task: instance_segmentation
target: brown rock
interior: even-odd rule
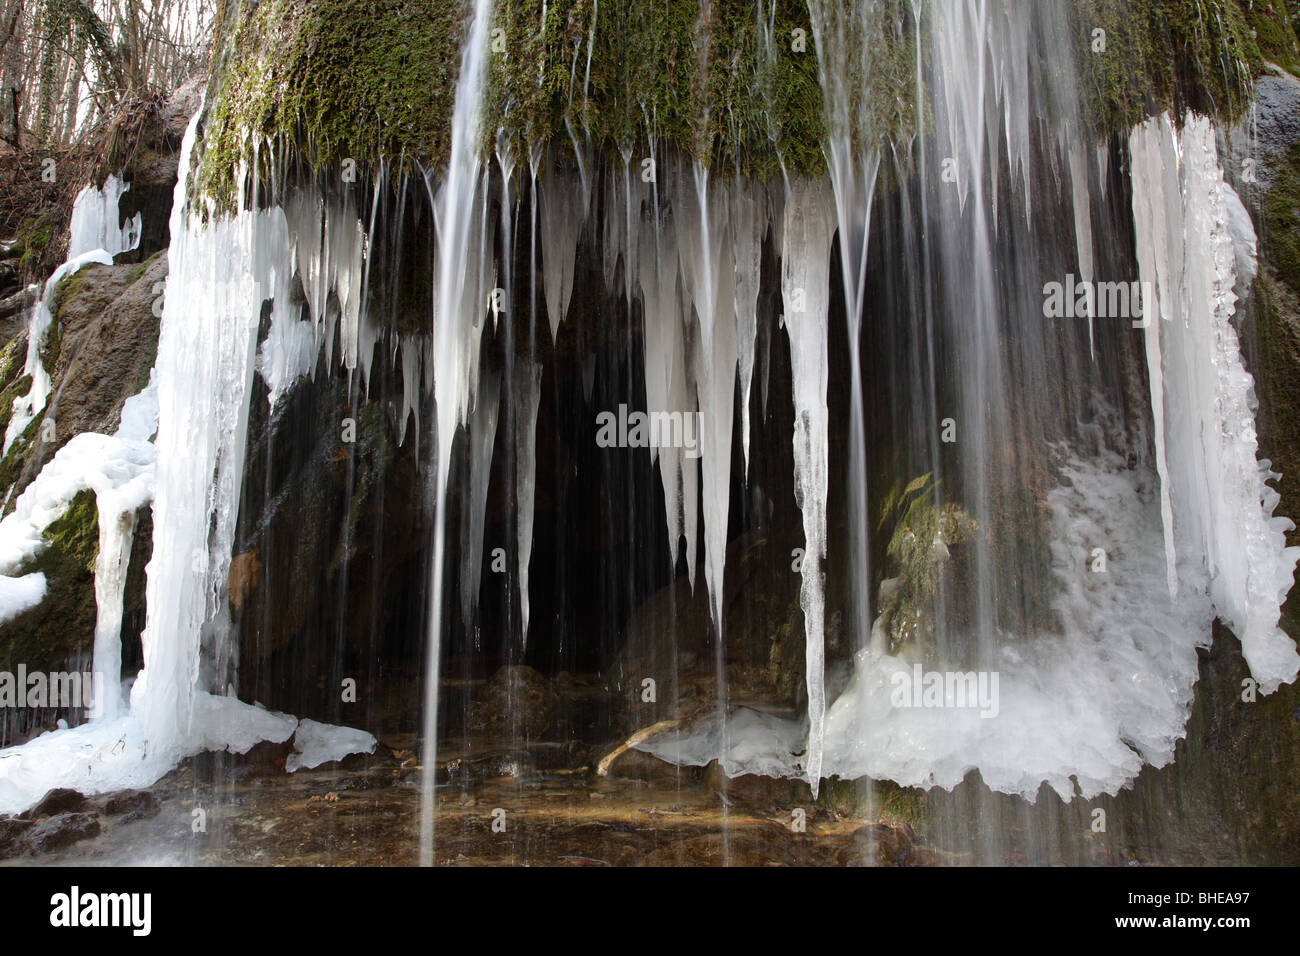
[[[506,666],[497,671],[488,683],[478,699],[470,706],[468,722],[471,731],[494,736],[512,735],[516,731],[523,739],[538,740],[544,738],[554,725],[557,708],[557,696],[549,680],[528,666]]]
[[[848,845],[838,851],[837,860],[841,866],[889,866],[926,865],[932,862],[928,851],[918,852],[909,835],[910,829],[896,828],[874,822],[860,828],[851,835]]]
[[[64,788],[58,788],[50,791],[29,811],[24,816],[31,820],[38,820],[42,818],[81,810],[87,802],[87,798],[75,790]]]
[[[97,815],[93,813],[66,813],[50,817],[33,825],[27,833],[25,841],[30,852],[34,855],[49,853],[72,845],[82,840],[93,838],[99,835],[101,828]]]
[[[121,818],[120,822],[127,822],[154,817],[160,812],[160,805],[151,792],[142,790],[125,791],[109,798],[104,805],[105,815]]]

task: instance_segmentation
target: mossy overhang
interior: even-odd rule
[[[808,5],[800,0],[777,0],[761,24],[753,0],[636,0],[612,5],[589,0],[500,0],[494,6],[481,151],[507,150],[521,169],[537,148],[581,146],[613,159],[652,142],[671,145],[716,170],[762,178],[781,170],[815,176],[824,172],[825,111]],[[470,5],[467,0],[270,0],[242,6],[223,36],[214,67],[197,189],[219,208],[233,208],[240,169],[256,163],[263,183],[272,183],[291,166],[334,171],[351,159],[360,175],[407,171],[416,162],[436,168],[445,161]],[[1232,121],[1246,109],[1265,58],[1300,64],[1286,12],[1277,0],[1070,0],[1076,66],[1086,125],[1099,140],[1164,111],[1190,108]],[[908,0],[874,0],[862,31],[872,52],[866,77],[856,77],[855,139],[908,140],[917,133],[915,49],[928,50],[926,18],[918,25]],[[1096,30],[1105,30],[1105,51],[1095,52]]]

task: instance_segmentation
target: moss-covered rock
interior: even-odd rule
[[[1244,11],[1262,57],[1266,60],[1276,64],[1293,73],[1300,71],[1300,47],[1291,17],[1283,0],[1254,0],[1245,6]]]
[[[1085,93],[1086,121],[1097,134],[1125,131],[1148,117],[1168,110],[1180,117],[1187,108],[1228,119],[1239,117],[1249,105],[1252,82],[1264,67],[1252,24],[1272,23],[1259,10],[1249,17],[1250,0],[1145,0],[1139,4],[1123,0],[1074,0],[1081,87]],[[1104,49],[1098,49],[1096,30],[1104,31]]]
[[[42,271],[41,266],[48,261],[50,249],[57,233],[58,223],[52,211],[41,214],[26,221],[20,226],[14,245],[15,250],[21,251],[18,261],[20,274],[30,278]]]
[[[515,156],[527,156],[530,149],[554,141],[567,151],[571,134],[587,138],[599,149],[624,154],[651,141],[672,143],[705,164],[761,178],[777,171],[780,161],[795,171],[820,172],[823,126],[816,51],[808,9],[803,3],[778,4],[771,23],[760,28],[749,0],[717,0],[704,13],[696,0],[622,4],[602,8],[588,0],[544,4],[539,0],[507,0],[497,6],[496,21],[501,48],[493,57],[484,134],[493,146],[499,130]],[[885,55],[895,48],[886,41],[907,22],[902,2],[881,4],[876,34],[868,39]],[[882,106],[895,102],[893,93],[876,99]],[[896,46],[910,52],[910,41]]]
[[[806,4],[780,4],[770,25],[761,29],[749,0],[715,0],[704,17],[696,0],[600,6],[590,0],[502,0],[495,8],[482,148],[508,148],[517,161],[550,142],[566,152],[575,139],[614,156],[650,141],[673,144],[704,163],[755,176],[771,175],[783,161],[789,170],[821,172],[822,104],[815,46]],[[388,0],[378,5],[347,0],[276,0],[243,12],[229,36],[214,82],[216,105],[210,117],[199,189],[223,207],[233,205],[239,166],[258,158],[265,181],[282,147],[314,169],[335,168],[349,158],[371,174],[385,161],[403,166],[416,159],[437,164],[446,154],[468,4]],[[881,96],[867,98],[881,107],[871,114],[883,133],[906,116],[913,72],[909,8],[903,0],[888,0],[863,41],[880,46]]]
[[[21,662],[30,670],[58,670],[77,655],[88,653],[92,647],[96,614],[94,587],[94,566],[98,551],[98,515],[93,492],[85,490],[73,498],[64,514],[49,525],[43,533],[45,546],[17,570],[18,576],[41,571],[46,575],[47,596],[44,601],[0,626],[0,659],[10,670]]]
[[[1261,458],[1268,458],[1281,477],[1274,484],[1282,499],[1276,512],[1287,516],[1300,526],[1300,392],[1300,143],[1294,144],[1286,154],[1268,159],[1271,185],[1262,199],[1261,266],[1253,287],[1253,336],[1246,339],[1259,405],[1256,418]],[[1291,636],[1300,636],[1300,599],[1294,589],[1283,609],[1282,626]],[[1293,529],[1288,535],[1288,544],[1300,544],[1300,530]]]
[[[935,606],[943,576],[951,555],[950,548],[962,546],[976,534],[976,521],[958,503],[941,500],[931,474],[924,474],[904,485],[900,481],[883,500],[877,529],[884,537],[890,577],[881,584],[879,609],[892,654],[908,644],[927,645],[935,627]]]
[[[667,143],[706,165],[763,179],[781,169],[814,175],[822,173],[827,126],[817,58],[848,64],[851,134],[860,149],[886,138],[905,143],[915,132],[916,21],[906,0],[858,4],[776,2],[763,21],[750,0],[661,0],[601,5],[591,0],[500,0],[494,6],[482,150],[506,149],[521,167],[542,146],[591,148],[612,158]],[[416,160],[436,166],[445,159],[469,9],[466,0],[274,0],[242,8],[230,22],[210,88],[212,103],[198,188],[221,208],[233,207],[240,170],[256,163],[265,189],[298,163],[314,171],[339,170],[347,159],[372,178],[383,162],[405,169]],[[1300,59],[1281,0],[1072,0],[1078,75],[1088,126],[1098,136],[1126,129],[1149,115],[1192,108],[1230,119],[1241,114],[1266,57],[1292,69]],[[824,18],[822,45],[818,46],[810,5]],[[922,19],[920,50],[929,50],[928,22]],[[1105,50],[1094,50],[1097,30],[1105,30]],[[872,55],[836,56],[839,47]]]
[[[242,6],[212,80],[215,105],[209,116],[199,188],[220,203],[233,204],[237,166],[255,155],[268,173],[279,148],[292,144],[312,167],[336,167],[348,158],[373,171],[384,158],[395,162],[442,157],[447,149],[464,20],[464,0],[271,0],[253,7]]]

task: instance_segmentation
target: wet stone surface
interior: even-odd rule
[[[716,771],[672,767],[630,750],[626,775],[595,776],[594,766],[601,754],[573,741],[532,744],[500,740],[483,742],[471,752],[438,754],[435,820],[436,865],[638,866],[643,865],[858,865],[867,855],[884,864],[910,865],[933,862],[933,852],[914,847],[911,834],[876,824],[883,837],[863,839],[863,822],[814,808],[778,805],[792,789],[787,781],[749,781],[722,797]],[[191,759],[148,790],[89,797],[53,792],[39,808],[65,811],[0,821],[0,865],[77,863],[95,865],[413,865],[417,862],[421,801],[418,739],[390,739],[377,755],[289,775],[258,751],[242,757],[208,754]]]

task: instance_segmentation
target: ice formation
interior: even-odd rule
[[[12,574],[47,545],[42,532],[65,512],[75,495],[87,488],[95,493],[99,519],[99,549],[96,568],[97,616],[94,643],[93,672],[102,676],[104,699],[96,703],[104,716],[116,715],[120,702],[120,634],[122,596],[136,510],[151,499],[156,455],[151,441],[156,415],[153,385],[125,402],[120,426],[113,436],[82,432],[68,441],[15,501],[14,510],[0,522],[0,575]],[[0,605],[0,623],[37,604],[45,597],[45,576],[38,572],[17,578],[0,577],[0,593],[17,594],[17,598]]]
[[[801,606],[804,614],[806,679],[808,702],[808,734],[806,772],[815,794],[823,771],[825,697],[824,650],[824,590],[822,563],[826,553],[828,472],[828,441],[827,374],[830,248],[834,230],[833,200],[824,184],[797,181],[790,183],[784,206],[781,285],[785,326],[789,334],[795,410],[794,459],[796,499],[802,512],[806,548],[802,560]]]
[[[1159,767],[1170,761],[1186,720],[1197,675],[1196,647],[1209,644],[1208,600],[1197,596],[1171,603],[1163,596],[1164,559],[1150,544],[1159,527],[1159,509],[1141,487],[1142,478],[1114,454],[1095,460],[1068,459],[1061,469],[1062,483],[1050,494],[1053,572],[1059,594],[1054,605],[1066,627],[1065,637],[1046,635],[1002,648],[995,667],[999,677],[996,717],[985,718],[977,708],[898,706],[890,699],[896,675],[911,675],[914,659],[860,650],[850,683],[825,713],[823,776],[886,778],[907,786],[953,788],[974,767],[989,787],[1033,800],[1044,782],[1066,798],[1114,792],[1137,775],[1144,762]],[[801,777],[809,771],[802,752],[807,724],[767,716],[733,716],[728,724],[729,746],[720,756],[727,774],[758,773]],[[665,759],[701,765],[719,756],[720,735],[711,721],[686,733],[651,739],[638,747]],[[1111,572],[1106,575],[1088,573],[1089,550],[1100,540],[1107,541]]]
[[[123,225],[119,210],[120,199],[131,187],[114,175],[109,175],[101,189],[89,184],[80,191],[75,199],[70,221],[68,258],[72,259],[97,249],[103,250],[110,256],[136,248],[141,238],[142,217],[139,211]]]
[[[1258,461],[1252,376],[1245,370],[1234,325],[1238,268],[1253,276],[1255,234],[1238,198],[1222,177],[1211,122],[1191,113],[1179,132],[1167,115],[1148,121],[1130,134],[1133,174],[1133,209],[1142,279],[1156,289],[1157,307],[1144,317],[1156,442],[1161,468],[1163,530],[1171,594],[1176,589],[1175,564],[1189,560],[1206,568],[1215,611],[1241,640],[1243,654],[1265,693],[1295,679],[1300,663],[1294,642],[1278,628],[1280,608],[1291,585],[1300,549],[1286,546],[1285,533],[1293,526],[1288,518],[1272,516],[1279,496],[1267,483],[1272,473],[1268,461]]]
[[[154,495],[155,538],[147,585],[148,618],[142,639],[145,665],[132,686],[129,710],[112,694],[101,717],[77,727],[50,732],[0,753],[0,812],[23,811],[53,787],[73,786],[86,793],[149,785],[186,755],[216,748],[242,753],[264,739],[280,743],[295,734],[297,719],[207,691],[200,682],[200,635],[205,625],[218,615],[228,574],[243,462],[261,303],[272,301],[273,324],[299,322],[290,309],[292,248],[283,209],[245,210],[204,225],[190,217],[186,195],[199,114],[186,131],[172,213],[169,276],[156,366],[149,388],[126,402],[116,435],[74,435],[22,494],[0,528],[0,566],[9,571],[42,545],[40,533],[83,487],[95,490],[100,518],[100,554],[96,569],[97,619],[94,666],[97,672],[120,672],[120,627],[122,595],[133,513]],[[303,333],[290,325],[288,333],[268,336],[261,367],[269,381],[285,387],[312,367],[291,343]],[[306,257],[309,268],[326,275],[325,286],[342,300],[346,329],[355,262],[339,239],[324,258]],[[341,729],[303,734],[312,748],[353,746],[360,738]],[[32,599],[40,582],[30,575],[0,586],[10,606]],[[61,276],[83,262],[107,259],[100,251],[72,261],[46,284],[51,291]],[[327,320],[321,312],[312,312],[317,325]]]
[[[50,392],[51,382],[49,372],[45,369],[40,353],[45,344],[47,334],[53,321],[54,299],[60,282],[89,264],[112,264],[112,256],[103,250],[97,249],[76,256],[57,268],[46,283],[41,295],[33,307],[27,330],[27,351],[24,373],[32,378],[28,393],[15,399],[11,418],[5,432],[3,454],[7,454],[15,441],[44,408]]]
[[[800,597],[805,633],[806,714],[794,721],[743,709],[640,745],[672,761],[807,778],[872,776],[910,785],[953,787],[975,768],[992,789],[1034,797],[1044,783],[1066,797],[1117,791],[1146,764],[1167,764],[1184,727],[1212,615],[1230,622],[1264,691],[1295,678],[1300,658],[1276,622],[1298,554],[1285,546],[1267,462],[1257,462],[1250,389],[1232,322],[1236,293],[1256,268],[1250,215],[1221,177],[1210,123],[1193,115],[1179,133],[1166,116],[1135,129],[1129,139],[1139,274],[1158,291],[1144,330],[1154,422],[1155,478],[1106,449],[1055,448],[1056,487],[1049,493],[1053,602],[1063,632],[994,639],[990,556],[982,543],[973,580],[983,602],[971,635],[1000,677],[996,719],[966,709],[895,706],[889,691],[919,661],[868,647],[858,652],[842,693],[828,693],[824,580],[831,456],[828,398],[832,245],[837,237],[849,342],[862,334],[871,215],[879,163],[852,79],[870,76],[873,51],[837,4],[810,2],[828,118],[827,178],[751,183],[651,145],[652,178],[637,178],[629,146],[618,169],[601,181],[572,129],[577,168],[540,147],[530,150],[532,303],[543,302],[553,345],[573,305],[580,243],[601,244],[605,289],[641,303],[646,412],[702,416],[701,463],[679,446],[649,444],[662,487],[671,567],[684,557],[692,588],[700,543],[712,629],[721,636],[734,422],[748,478],[754,376],[766,412],[771,336],[758,314],[764,241],[780,259],[781,312],[791,356],[794,488],[804,531]],[[120,671],[121,592],[134,511],[154,487],[155,536],[142,670],[127,710],[0,754],[0,811],[73,779],[93,789],[145,784],[197,747],[245,750],[261,740],[295,740],[289,771],[374,747],[370,734],[285,716],[207,692],[200,634],[222,621],[255,372],[276,401],[323,360],[369,375],[380,332],[365,309],[370,235],[352,197],[297,186],[279,206],[243,209],[199,226],[185,204],[197,119],[187,132],[171,223],[170,276],[155,382],[157,430],[136,404],[117,435],[73,438],[0,522],[0,570],[14,570],[39,544],[40,532],[81,486],[102,495],[95,668]],[[1069,33],[1055,8],[1028,15],[1011,0],[931,4],[931,57],[916,56],[930,64],[934,137],[917,151],[921,164],[951,162],[951,184],[925,167],[899,189],[919,189],[927,273],[963,320],[948,344],[967,372],[953,388],[964,411],[962,472],[973,497],[988,502],[987,469],[1006,423],[1000,319],[1015,306],[996,240],[1018,198],[997,195],[1003,171],[1031,209],[1032,162],[1046,161],[1073,214],[1073,256],[1086,283],[1106,258],[1092,233],[1094,156],[1104,190],[1108,158],[1081,137],[1076,92],[1058,78],[1035,87],[1036,45]],[[492,170],[479,154],[491,2],[476,0],[457,87],[448,166],[423,173],[436,227],[431,329],[387,341],[402,373],[401,441],[431,390],[434,408],[431,492],[434,506],[423,764],[436,757],[438,654],[448,606],[470,623],[478,600],[487,496],[500,417],[512,433],[521,642],[527,641],[541,381],[535,313],[526,351],[501,370],[479,360],[487,324],[512,320],[495,302],[497,229],[512,248],[510,210],[493,215]],[[48,282],[32,321],[28,358],[33,391],[16,405],[5,448],[43,409],[49,385],[38,358],[57,279],[86,261],[108,261],[141,227],[114,219],[121,183],[78,197],[71,262]],[[852,563],[864,580],[867,574],[863,375],[855,349],[850,362]],[[453,450],[461,428],[469,467],[457,601],[443,594]],[[41,599],[43,579],[0,577],[0,619]],[[425,775],[420,858],[431,859],[433,774]],[[596,356],[579,352],[584,400],[598,396]],[[1104,540],[1112,573],[1088,574],[1084,556]],[[1050,116],[1049,142],[1039,151],[1031,135]],[[258,349],[259,317],[270,302],[270,328]],[[909,333],[933,336],[929,311]],[[258,196],[260,183],[241,181],[236,194]],[[508,178],[515,162],[498,150],[499,171]],[[217,676],[233,651],[215,647]]]
[[[367,732],[347,727],[325,724],[308,719],[299,720],[293,736],[293,753],[289,754],[286,761],[286,770],[292,773],[299,769],[311,769],[328,762],[340,760],[354,753],[373,753],[377,743],[376,738]]]
[[[530,613],[529,588],[529,569],[532,545],[535,502],[536,436],[537,417],[540,404],[542,369],[541,364],[528,360],[516,364],[516,380],[513,391],[517,405],[515,423],[515,445],[517,536],[517,574],[521,614],[521,647],[526,648]]]

